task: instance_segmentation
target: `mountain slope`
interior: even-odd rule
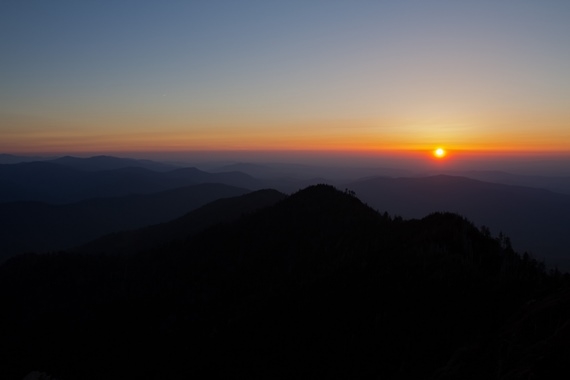
[[[528,251],[546,260],[548,265],[557,265],[566,270],[570,270],[570,233],[570,195],[555,193],[546,190],[484,182],[467,178],[440,175],[422,178],[376,178],[350,183],[345,186],[356,192],[358,197],[376,209],[408,218],[419,218],[436,211],[444,211],[455,212],[463,215],[479,225],[486,225],[497,234],[500,230],[512,238],[516,249]]]
[[[217,223],[233,221],[243,215],[264,207],[270,206],[283,199],[285,195],[274,190],[260,190],[231,198],[219,199],[190,212],[183,216],[171,221],[134,230],[118,232],[104,236],[73,250],[83,253],[129,254],[155,248],[173,241],[183,240]]]
[[[348,378],[504,378],[523,369],[530,375],[543,379],[547,372],[564,368],[570,347],[562,338],[556,351],[531,351],[539,337],[562,337],[556,328],[570,321],[570,306],[558,289],[569,288],[563,277],[546,274],[535,260],[517,255],[505,239],[493,239],[460,216],[446,213],[434,213],[420,220],[406,221],[377,213],[355,197],[326,186],[315,186],[296,193],[270,207],[228,223],[215,225],[185,241],[135,255],[83,255],[77,254],[21,255],[0,266],[0,302],[9,312],[0,314],[0,328],[4,328],[0,348],[8,364],[0,369],[2,377],[22,378],[28,371],[39,370],[61,379],[213,377],[264,378],[325,377]],[[518,339],[513,349],[529,354],[523,362],[510,360],[510,350],[478,351],[476,347],[499,347],[505,332],[526,334],[526,325],[537,335],[530,340]],[[535,313],[527,307],[533,302],[542,305],[550,299],[559,304],[557,315],[547,312],[548,318],[524,322]],[[463,352],[471,353],[467,360],[461,360]]]
[[[250,190],[218,184],[203,184],[144,195],[134,195],[111,198],[99,198],[63,205],[57,205],[35,202],[22,202],[0,203],[0,215],[6,216],[0,220],[0,261],[17,253],[36,251],[43,252],[68,248],[87,242],[102,235],[171,220],[216,199],[246,194]]]

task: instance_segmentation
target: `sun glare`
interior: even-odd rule
[[[446,153],[446,151],[442,148],[436,148],[438,149],[434,150],[434,156],[438,158],[442,158],[445,157]]]

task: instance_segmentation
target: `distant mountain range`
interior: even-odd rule
[[[21,156],[9,154],[1,154],[0,152],[0,164],[13,164],[25,162],[41,161],[46,160],[53,159],[53,157],[31,156]]]
[[[399,176],[408,176],[413,173],[408,170],[380,167],[338,166],[334,166],[282,163],[266,163],[262,164],[250,163],[234,163],[236,164],[225,165],[209,169],[213,172],[237,171],[245,173],[258,178],[273,179],[300,179],[309,180],[320,179],[327,182],[337,183],[351,179],[353,180],[358,178],[381,175],[394,177]]]
[[[514,174],[501,171],[494,171],[473,170],[469,171],[446,172],[447,175],[460,176],[483,181],[503,184],[521,186],[537,188],[541,188],[555,192],[570,194],[570,176],[552,176],[530,175]]]
[[[282,178],[278,176],[271,178],[256,178],[243,172],[234,170],[220,170],[209,172],[192,167],[179,167],[148,160],[140,160],[103,156],[80,158],[67,156],[56,159],[0,165],[0,202],[23,201],[37,201],[53,203],[69,203],[96,197],[110,197],[134,194],[145,194],[202,183],[219,183],[251,189],[273,188],[289,193],[310,185],[329,181],[322,178]]]
[[[57,164],[84,171],[95,171],[119,169],[134,167],[157,171],[171,171],[180,167],[149,160],[122,158],[101,155],[87,158],[81,158],[69,156],[66,156],[51,160],[46,161],[48,162]]]
[[[385,177],[397,178],[406,177],[416,178],[440,175],[446,175],[469,178],[489,182],[546,189],[555,192],[570,194],[570,176],[556,175],[517,174],[498,170],[441,170],[437,171],[415,170],[408,170],[384,167],[342,166],[323,166],[304,164],[276,163],[237,163],[213,167],[207,170],[213,172],[236,171],[245,173],[257,178],[272,179],[319,179],[323,182],[330,183],[340,187],[345,183],[366,178]]]
[[[103,159],[105,166],[99,160],[91,161],[85,158],[85,161],[65,158],[65,164],[50,162],[34,162],[9,165],[0,165],[0,202],[19,201],[38,201],[56,203],[67,203],[97,197],[110,197],[134,194],[146,194],[202,183],[222,183],[228,185],[256,189],[265,187],[263,182],[245,174],[237,172],[213,173],[205,172],[195,168],[182,168],[160,172],[141,167],[133,167],[129,166],[113,169],[95,170],[96,167],[119,166],[116,161]]]

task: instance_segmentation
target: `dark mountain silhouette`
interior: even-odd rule
[[[201,183],[220,183],[228,185],[256,189],[265,188],[265,183],[242,173],[209,173],[193,168],[185,168],[164,172],[153,171],[139,167],[127,167],[113,170],[91,171],[80,170],[51,162],[32,162],[10,165],[0,165],[0,202],[21,201],[38,201],[56,203],[67,203],[97,197],[110,197],[134,194],[146,194]]]
[[[0,219],[0,261],[18,253],[35,251],[42,252],[64,249],[87,242],[105,234],[167,221],[173,219],[209,202],[224,197],[231,197],[247,193],[250,190],[219,184],[202,184],[145,195],[134,195],[111,198],[97,198],[69,204],[55,205],[37,202],[22,202],[0,203],[0,215],[6,216]]]
[[[87,244],[72,250],[83,253],[130,254],[151,249],[155,249],[170,242],[183,240],[217,223],[229,222],[258,209],[272,205],[283,199],[285,195],[275,190],[260,190],[235,197],[219,199],[190,212],[183,216],[171,221],[134,230],[123,231],[103,236]]]
[[[307,188],[273,205],[229,223],[217,224],[188,239],[133,255],[110,255],[66,253],[16,256],[0,266],[0,303],[7,312],[0,314],[0,350],[5,364],[0,367],[0,377],[20,379],[33,370],[49,374],[59,379],[192,378],[439,378],[508,378],[527,377],[544,378],[567,369],[570,346],[565,336],[570,315],[568,279],[558,273],[548,273],[534,258],[514,252],[507,237],[494,238],[457,214],[435,213],[422,219],[407,221],[376,212],[349,193],[323,185]]]
[[[176,169],[176,166],[149,160],[137,159],[121,158],[110,156],[101,155],[87,158],[82,158],[70,156],[66,156],[51,160],[46,162],[54,163],[80,170],[85,171],[96,171],[109,170],[133,167],[138,167],[150,170],[159,171],[168,171]]]
[[[374,208],[409,218],[418,218],[437,211],[455,212],[465,216],[479,225],[486,225],[496,233],[503,232],[512,238],[516,249],[530,252],[540,258],[544,258],[549,265],[556,265],[565,270],[570,270],[570,195],[556,193],[540,189],[491,183],[459,177],[441,175],[422,178],[376,178],[350,183],[345,186],[356,192],[357,196]]]

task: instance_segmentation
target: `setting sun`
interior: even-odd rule
[[[438,158],[442,158],[446,155],[446,151],[442,148],[437,148],[434,152],[434,156]]]

